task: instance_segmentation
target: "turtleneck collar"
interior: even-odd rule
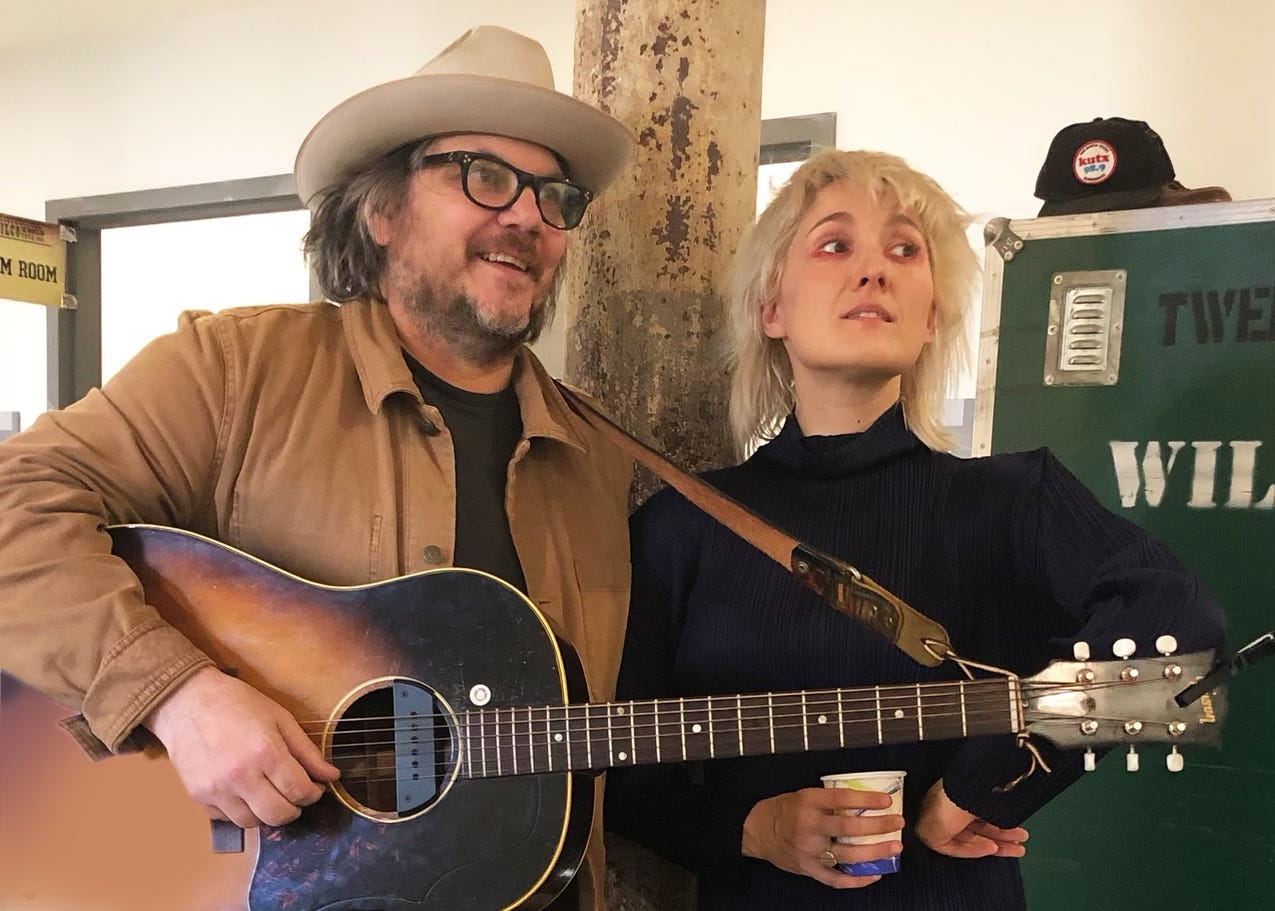
[[[791,473],[814,478],[835,477],[863,470],[878,463],[890,460],[925,445],[905,426],[901,404],[896,403],[864,431],[830,436],[804,436],[794,413],[788,416],[779,434],[772,440],[758,449],[750,460],[768,461]]]

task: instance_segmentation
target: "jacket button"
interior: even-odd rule
[[[428,563],[433,564],[439,564],[442,560],[442,550],[436,545],[429,545],[424,548],[423,553],[424,560]]]
[[[419,424],[419,428],[422,433],[428,436],[438,435],[439,429],[433,421],[427,418],[422,418]]]

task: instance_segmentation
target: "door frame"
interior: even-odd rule
[[[291,174],[287,174],[93,196],[46,201],[46,221],[70,228],[76,239],[67,243],[66,288],[74,304],[50,310],[47,319],[47,400],[49,409],[66,407],[101,383],[101,232],[106,229],[297,210],[303,209]],[[323,297],[311,272],[310,285],[312,298]]]

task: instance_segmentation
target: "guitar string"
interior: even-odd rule
[[[530,711],[533,722],[544,722],[544,712],[550,712],[552,719],[569,724],[590,721],[622,720],[623,724],[649,724],[644,719],[659,719],[662,725],[673,725],[673,716],[695,712],[707,716],[733,716],[740,710],[750,717],[772,717],[776,720],[804,719],[818,713],[848,715],[865,714],[875,720],[878,700],[875,696],[858,699],[837,698],[835,689],[831,691],[806,691],[806,702],[801,704],[799,692],[749,694],[738,699],[752,699],[752,705],[731,706],[732,696],[704,697],[686,697],[678,708],[678,699],[637,699],[631,702],[592,703],[588,705],[504,706],[465,711],[454,716],[444,712],[416,715],[347,716],[343,721],[350,728],[370,722],[429,721],[446,720],[457,717],[493,725],[526,724],[520,716]],[[936,698],[935,689],[922,699],[922,720],[960,716],[960,710],[942,711],[946,708],[959,706],[964,702],[966,716],[982,702],[991,702],[990,711],[1004,712],[1007,689],[1004,680],[976,680],[965,684],[965,692],[979,683],[993,683],[992,693],[980,692],[947,701]],[[1113,682],[1098,684],[1019,684],[1026,699],[1073,691],[1093,692],[1099,689],[1136,687],[1139,683]],[[883,693],[880,700],[882,715],[899,710],[913,711],[918,702],[914,684],[896,693]],[[328,720],[302,721],[302,728],[328,730],[333,723]],[[398,728],[368,728],[362,725],[361,734],[390,733]],[[959,685],[953,682],[946,694],[961,697]],[[1034,715],[1048,715],[1048,710],[1032,709]],[[719,698],[723,705],[710,707],[708,703]],[[664,707],[655,711],[654,702]],[[1064,719],[1075,715],[1059,714]]]
[[[544,731],[534,731],[534,718],[532,730],[521,722],[516,729],[470,737],[455,746],[455,764],[461,767],[464,778],[509,777],[517,766],[522,774],[549,772],[549,750],[558,758],[559,772],[589,768],[580,762],[587,755],[583,747],[586,742],[601,751],[598,757],[615,752],[644,751],[649,758],[655,757],[654,737],[655,724],[639,725],[636,734],[623,737],[622,742],[609,744],[602,729],[598,728],[593,739],[575,737],[559,742],[549,740]],[[711,736],[734,746],[740,737],[755,745],[759,738],[775,737],[775,749],[748,750],[752,754],[782,753],[802,751],[806,738],[799,741],[790,734],[804,725],[800,723],[751,726],[746,722],[763,720],[745,718],[744,728],[715,729]],[[395,758],[370,756],[367,751],[383,746],[390,757],[398,757],[388,749],[396,745],[395,740],[333,747],[332,759],[366,759],[374,762],[372,773],[361,773],[356,769],[345,770],[343,780],[371,783],[397,780]],[[1013,733],[1008,724],[1008,708],[1002,705],[992,708],[965,712],[967,723],[977,729],[980,723],[992,719],[1006,721],[1002,733]],[[838,724],[832,721],[821,727],[812,750],[832,750],[840,748]],[[463,755],[468,750],[464,744],[472,744],[472,755],[476,758],[481,750],[487,750],[487,770],[469,766]],[[844,719],[841,726],[858,730],[875,727],[877,723],[875,715],[870,718]],[[679,754],[681,749],[669,753],[671,761],[693,758],[708,758],[707,743],[701,742],[700,750]],[[597,767],[626,765],[630,762],[613,758]],[[945,736],[931,736],[936,740],[961,736],[954,728]],[[873,740],[848,744],[850,748],[877,742]],[[663,737],[681,738],[679,729]],[[575,763],[565,763],[569,747]],[[961,713],[949,713],[941,718],[959,718]],[[542,756],[544,761],[533,763],[536,755]],[[900,723],[894,719],[885,719],[886,723]],[[516,766],[513,760],[516,753],[520,760]],[[913,725],[916,717],[907,720]]]
[[[970,693],[987,698],[1005,698],[1009,687],[1005,678],[985,678],[976,680],[946,680],[940,683],[881,685],[876,692],[865,693],[862,687],[819,689],[765,693],[726,694],[719,696],[691,696],[627,701],[528,706],[494,706],[490,708],[473,708],[454,714],[460,716],[482,715],[486,712],[532,711],[536,712],[551,711],[571,712],[583,716],[585,711],[593,712],[614,711],[618,708],[629,711],[629,707],[662,706],[659,714],[677,712],[677,703],[706,712],[710,700],[723,702],[723,711],[734,711],[734,705],[726,705],[735,699],[773,702],[777,699],[795,699],[799,702],[805,693],[807,711],[813,706],[840,707],[841,711],[858,706],[870,706],[874,712],[878,702],[898,702],[900,706],[914,707],[918,700],[917,687],[921,687],[921,700],[924,706],[960,705],[960,697],[953,702],[936,701],[941,696],[963,697],[968,703]],[[1110,687],[1129,687],[1140,683],[1113,682],[1088,684],[1070,683],[1030,683],[1020,679],[1016,687],[1033,698],[1079,690],[1087,692]],[[431,712],[433,714],[361,716],[360,720],[397,721],[411,719],[447,719],[454,716],[448,712]],[[310,719],[300,722],[302,728],[327,729],[330,719]],[[657,715],[654,709],[647,714]]]
[[[597,703],[503,706],[465,710],[454,714],[445,712],[398,715],[347,716],[344,722],[396,722],[408,720],[434,720],[458,717],[483,719],[493,713],[527,712],[540,713],[563,713],[565,721],[605,718],[612,715],[626,719],[675,715],[680,709],[686,711],[735,713],[734,700],[751,700],[752,704],[742,703],[743,711],[768,712],[768,708],[798,708],[797,712],[775,712],[775,718],[805,717],[826,707],[828,711],[863,711],[875,714],[879,705],[892,711],[896,708],[914,709],[918,699],[917,684],[880,687],[880,695],[846,696],[849,692],[861,693],[861,688],[794,691],[734,695],[694,696]],[[972,695],[1002,706],[1009,689],[1004,678],[921,685],[922,718],[931,716],[930,709],[970,704]],[[1025,700],[1079,691],[1089,692],[1106,689],[1135,687],[1160,681],[1114,681],[1091,684],[1067,683],[1028,683],[1020,680],[1017,686]],[[323,731],[332,725],[331,719],[310,719],[299,722],[302,727]],[[396,728],[364,729],[369,733],[397,729]],[[942,696],[954,697],[952,701],[941,701]],[[712,701],[720,701],[720,706],[708,706]],[[623,714],[614,714],[616,709],[624,710]]]
[[[619,745],[635,752],[632,760],[618,760],[613,756],[606,761],[591,765],[579,762],[581,755],[571,757],[578,761],[551,768],[548,762],[551,747],[561,761],[569,756],[565,743],[541,741],[539,750],[535,744],[536,732],[515,730],[498,736],[476,738],[493,752],[487,759],[488,768],[479,768],[477,763],[471,765],[462,754],[464,748],[458,748],[453,762],[442,762],[448,776],[453,767],[458,767],[460,778],[477,779],[554,772],[561,773],[620,766],[654,764],[654,741],[651,735],[625,738]],[[743,754],[728,752],[718,758],[733,758],[737,755],[760,755],[818,751],[833,751],[840,748],[835,724],[830,724],[812,746],[804,737],[801,744],[791,738],[777,737],[774,749],[749,750]],[[397,775],[358,774],[352,769],[344,772],[342,780],[369,783],[398,781]],[[711,758],[705,742],[695,751],[684,752],[679,757],[674,749],[665,763]],[[741,733],[737,727],[711,733],[712,738],[725,737],[728,745],[737,743]],[[364,750],[356,750],[357,757],[373,759],[377,771],[394,769],[394,762],[366,755]],[[1046,719],[1041,722],[1074,725],[1081,719],[1068,715]],[[767,727],[745,728],[742,733],[745,738],[770,735]],[[961,739],[963,735],[953,730],[927,738],[931,740]],[[1002,708],[994,712],[975,713],[972,718],[1004,717],[1006,711]],[[600,734],[591,743],[611,754],[613,745],[602,744]],[[1085,716],[1119,724],[1123,720],[1118,716],[1089,716]],[[873,745],[869,742],[848,744],[846,748],[857,748]],[[544,756],[546,761],[537,766],[532,762],[536,755]],[[520,768],[512,761],[516,753],[525,762]],[[971,736],[989,733],[1014,733],[1010,730],[988,732],[976,731]],[[636,754],[639,749],[647,750],[645,757],[639,760]],[[791,730],[801,725],[774,728],[774,731]],[[911,737],[900,741],[878,741],[884,743],[911,742]],[[1111,746],[1109,742],[1098,740],[1094,745]],[[674,732],[667,737],[679,738],[681,732]],[[572,745],[586,742],[573,739]],[[497,764],[497,750],[502,761]],[[520,744],[527,748],[519,751]],[[480,749],[476,741],[474,750]]]
[[[592,732],[569,728],[562,740],[549,741],[550,731],[540,726],[547,724],[544,719],[537,720],[533,715],[528,719],[520,719],[515,715],[505,716],[497,727],[496,718],[483,718],[483,730],[474,735],[464,738],[465,747],[480,751],[489,747],[492,752],[489,762],[495,765],[497,756],[512,760],[522,746],[521,754],[529,766],[538,746],[542,752],[556,748],[560,753],[577,745],[596,746],[611,753],[614,743],[614,725],[609,737],[604,735],[605,716],[590,716],[590,720],[600,722]],[[794,729],[805,728],[806,739],[813,733],[816,738],[839,739],[838,727],[863,728],[878,724],[875,711],[870,716],[858,717],[852,712],[842,712],[842,721],[831,720],[822,725],[809,725],[810,712],[775,713],[778,724],[764,724],[770,713],[745,718],[743,729],[733,723],[732,713],[727,709],[722,717],[713,723],[723,725],[715,730],[706,730],[692,736],[712,737],[714,744],[723,738],[728,742],[742,736],[766,736],[773,731],[781,740]],[[694,719],[674,721],[670,718],[658,725],[670,730],[665,735],[656,733],[657,723],[624,724],[621,715],[620,742],[632,749],[654,745],[656,738],[666,742],[669,737],[678,742]],[[397,740],[382,741],[364,740],[350,744],[339,739],[332,747],[333,758],[344,758],[350,755],[365,755],[370,748],[397,746]],[[964,714],[966,728],[972,722],[975,726],[989,718],[1005,719],[1009,711],[999,700],[985,708],[967,705]],[[961,716],[958,712],[933,712],[922,717],[918,732],[923,734],[926,718],[930,721],[931,735],[939,734],[942,723]],[[1081,718],[1073,714],[1059,714],[1052,718],[1039,719],[1039,723],[1076,724]],[[909,726],[916,721],[916,716],[890,717],[883,714],[880,724],[896,726],[901,722]],[[367,733],[377,733],[376,729],[360,731],[337,731],[346,741]],[[1091,713],[1083,717],[1119,723],[1120,717],[1095,716]],[[524,711],[501,708],[501,712]],[[825,749],[835,748],[840,744],[829,744]],[[613,760],[605,765],[624,764]],[[785,723],[792,718],[800,719],[794,723]],[[1036,709],[1037,716],[1047,714]],[[749,721],[762,723],[749,726]],[[486,710],[483,715],[498,710]]]

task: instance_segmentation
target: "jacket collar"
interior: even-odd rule
[[[346,340],[362,387],[367,406],[372,413],[379,414],[386,398],[395,393],[405,393],[423,403],[410,369],[403,357],[401,343],[388,306],[373,301],[358,300],[341,304],[341,310]],[[516,353],[512,380],[519,403],[525,438],[542,437],[557,440],[587,452],[588,446],[576,429],[576,422],[545,368],[528,348],[524,346]]]

